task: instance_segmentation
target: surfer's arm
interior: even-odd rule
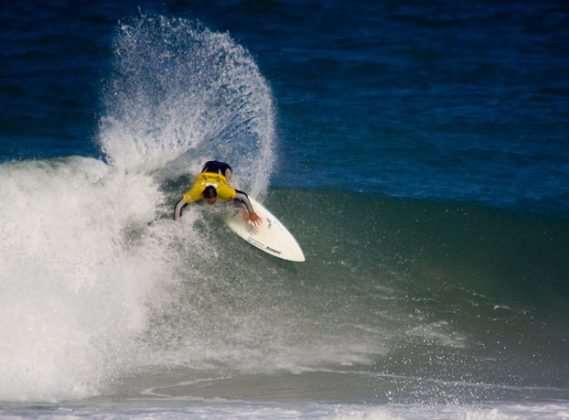
[[[179,220],[182,215],[182,210],[188,203],[185,202],[184,198],[182,198],[177,204],[175,208],[174,219],[175,221],[179,221]]]
[[[248,219],[256,225],[259,225],[261,222],[261,218],[255,212],[249,199],[247,194],[244,192],[239,190],[235,190],[235,194],[234,201],[242,205],[246,208],[247,212]]]

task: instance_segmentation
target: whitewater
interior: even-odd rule
[[[115,40],[116,68],[104,87],[105,111],[100,123],[99,140],[105,159],[77,157],[7,163],[0,166],[0,217],[3,221],[0,231],[1,326],[0,399],[21,401],[75,399],[98,394],[108,383],[148,362],[149,353],[143,338],[148,331],[151,314],[162,310],[185,277],[196,275],[184,268],[184,254],[180,250],[200,248],[193,258],[202,258],[212,251],[191,227],[192,216],[180,227],[170,222],[172,200],[184,191],[182,185],[175,191],[164,191],[164,179],[188,178],[208,159],[230,159],[236,170],[236,183],[261,198],[268,185],[269,169],[272,165],[273,115],[270,90],[246,51],[225,34],[214,33],[192,22],[160,17],[143,17],[121,25]]]

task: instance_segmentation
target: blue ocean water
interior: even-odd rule
[[[498,206],[566,211],[568,207],[569,161],[567,103],[567,8],[563,3],[521,4],[506,2],[438,2],[427,5],[420,2],[315,2],[142,2],[140,6],[126,2],[74,5],[66,3],[3,5],[2,98],[2,160],[78,155],[101,156],[96,130],[101,106],[102,80],[109,75],[112,59],[112,41],[118,21],[145,12],[199,19],[212,30],[227,32],[250,52],[273,90],[278,113],[278,165],[272,181],[276,186],[340,186],[345,189],[392,196],[477,202]]]
[[[216,1],[3,2],[0,6],[0,327],[0,414],[10,416],[277,418],[446,418],[483,417],[566,418],[569,412],[569,331],[564,321],[569,314],[569,117],[568,7],[564,2],[462,2]],[[235,183],[266,203],[297,237],[308,261],[295,266],[269,258],[231,236],[216,217],[197,205],[176,225],[171,220],[172,207],[206,159],[228,160],[235,168]]]

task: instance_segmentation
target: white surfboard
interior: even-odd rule
[[[262,221],[260,226],[256,226],[249,222],[244,221],[242,215],[242,209],[238,207],[226,210],[222,216],[228,227],[240,237],[256,247],[269,254],[282,259],[298,262],[304,262],[305,258],[302,250],[296,240],[281,222],[267,209],[251,197],[249,197],[255,212],[261,217]]]

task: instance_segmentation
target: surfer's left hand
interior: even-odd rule
[[[249,222],[250,220],[254,225],[259,226],[260,226],[262,222],[262,218],[259,216],[254,212],[248,214],[249,218]]]

